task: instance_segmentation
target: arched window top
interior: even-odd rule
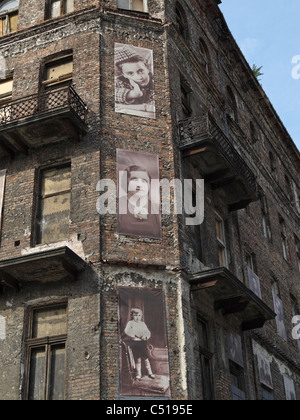
[[[176,2],[175,6],[175,10],[177,27],[180,33],[183,37],[183,38],[187,39],[188,35],[187,22],[186,14],[182,6],[179,2]]]
[[[19,1],[17,0],[5,0],[0,3],[0,13],[14,9],[18,8],[19,6]]]

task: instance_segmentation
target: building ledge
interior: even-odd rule
[[[68,278],[76,280],[78,274],[83,271],[87,263],[69,248],[66,246],[55,249],[37,252],[0,262],[0,286],[18,290],[22,283],[35,282],[47,283],[59,281]]]
[[[273,310],[266,305],[260,298],[247,287],[225,267],[205,271],[192,275],[189,280],[192,292],[200,292],[205,290],[214,301],[214,309],[222,312],[224,316],[234,314],[238,314],[241,324],[242,331],[257,329],[263,327],[266,321],[274,319],[276,315]]]

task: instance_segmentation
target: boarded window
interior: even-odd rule
[[[17,31],[18,15],[18,11],[14,12],[5,14],[0,16],[1,23],[0,26],[0,36],[6,35],[11,33]]]
[[[1,103],[6,100],[11,99],[13,86],[13,79],[11,78],[12,79],[1,80],[0,83],[0,99]]]
[[[49,6],[50,10],[49,15],[50,18],[56,18],[61,16],[67,13],[69,13],[73,12],[74,8],[74,0],[51,0]]]
[[[41,182],[39,202],[39,209],[37,225],[38,225],[37,243],[50,243],[57,242],[68,239],[69,235],[70,204],[71,190],[71,172],[70,165],[62,167],[49,169],[41,172]]]
[[[144,12],[148,12],[147,1],[145,0],[117,0],[117,7],[120,9],[130,10]]]
[[[43,84],[47,86],[65,82],[69,82],[72,80],[73,68],[73,59],[71,55],[68,56],[52,62],[46,64],[45,69],[45,73],[44,80]]]
[[[29,365],[27,371],[27,396],[29,400],[64,400],[65,394],[64,386],[65,378],[65,364],[67,321],[67,310],[66,305],[59,305],[33,310],[31,318],[31,330],[29,339],[27,341],[27,351],[29,355]]]

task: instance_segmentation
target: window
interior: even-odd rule
[[[209,63],[210,61],[208,49],[206,44],[203,39],[200,39],[199,42],[199,48],[201,56],[201,64],[207,74],[209,74]]]
[[[235,401],[242,400],[246,400],[245,387],[244,370],[242,367],[230,360],[229,362],[230,366],[231,383],[232,393],[232,399]]]
[[[67,307],[65,303],[60,305],[43,307],[31,310],[29,322],[30,327],[28,338],[26,341],[26,354],[28,355],[27,366],[26,396],[28,400],[64,400],[65,396],[64,384],[65,380],[66,344],[67,336]]]
[[[259,137],[257,129],[254,123],[252,122],[250,122],[250,131],[252,144],[254,145],[259,141]]]
[[[217,215],[216,222],[216,229],[218,248],[218,255],[219,263],[220,267],[227,267],[228,269],[228,260],[226,244],[225,232],[225,228],[224,221],[220,218]]]
[[[12,98],[13,82],[13,78],[7,78],[9,79],[1,80],[0,81],[0,103],[1,105],[5,103],[10,101]]]
[[[184,80],[182,76],[180,79],[181,89],[181,99],[182,111],[185,119],[186,118],[190,118],[192,114],[191,101],[191,89],[185,80]]]
[[[300,273],[300,242],[299,238],[295,236],[296,253],[297,262],[297,266]]]
[[[277,165],[276,160],[274,155],[270,150],[269,154],[270,168],[272,176],[276,179],[277,179]]]
[[[273,391],[272,391],[265,389],[262,386],[262,400],[271,400],[271,401],[275,400],[274,398]]]
[[[18,17],[18,13],[19,1],[13,0],[5,0],[7,1],[2,1],[0,4],[0,36],[6,35],[16,31],[17,29]]]
[[[284,220],[279,214],[279,222],[280,226],[281,240],[283,256],[286,261],[289,261],[289,248],[287,234],[286,225]]]
[[[72,54],[67,54],[64,56],[59,58],[52,61],[48,61],[45,65],[43,80],[42,84],[46,87],[56,85],[60,85],[67,83],[69,84],[72,80],[73,70],[73,58]]]
[[[286,193],[291,204],[294,204],[295,200],[295,198],[292,187],[292,184],[288,176],[286,174],[285,177],[285,183]]]
[[[186,15],[183,8],[179,2],[176,2],[175,8],[176,20],[177,28],[179,31],[179,32],[184,39],[187,39],[188,37],[187,22]]]
[[[208,324],[199,317],[198,318],[197,322],[198,330],[199,349],[201,368],[201,372],[202,394],[203,400],[214,400],[214,388],[212,368],[212,360],[213,354],[210,350],[208,331]]]
[[[238,122],[237,104],[235,96],[233,93],[232,89],[228,86],[227,89],[227,114],[231,120]]]
[[[147,13],[148,11],[147,0],[117,0],[117,7],[120,9],[136,11],[143,12]]]
[[[73,12],[74,8],[74,0],[50,0],[48,1],[47,10],[48,8],[46,15],[50,18],[56,18],[61,16],[65,14]]]
[[[36,231],[37,229],[36,240],[37,244],[52,243],[69,239],[70,200],[71,196],[71,169],[69,164],[65,166],[48,169],[41,171],[40,176],[40,188],[38,200],[38,211],[36,219]]]
[[[266,196],[261,192],[260,195],[260,200],[262,216],[262,219],[263,233],[266,238],[270,240],[272,239],[272,235],[270,219],[268,207],[268,204]]]
[[[272,285],[272,291],[274,307],[274,311],[276,314],[276,322],[277,332],[280,337],[284,340],[287,341],[287,334],[285,324],[284,312],[283,307],[283,302],[281,298],[280,297],[280,293],[279,286],[278,282],[274,279]]]

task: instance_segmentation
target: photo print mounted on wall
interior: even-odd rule
[[[152,119],[156,118],[155,100],[153,56],[153,51],[148,49],[137,47],[130,45],[115,43],[114,55],[115,71],[115,112],[148,118]]]
[[[157,155],[127,150],[117,149],[117,168],[118,190],[118,233],[129,236],[146,237],[154,239],[162,239],[162,229],[160,205],[159,165],[159,159]]]
[[[119,313],[118,317],[119,333],[119,342],[120,396],[145,397],[170,397],[170,378],[168,348],[166,324],[165,305],[164,293],[161,289],[157,289],[126,287],[118,287],[118,291]]]

